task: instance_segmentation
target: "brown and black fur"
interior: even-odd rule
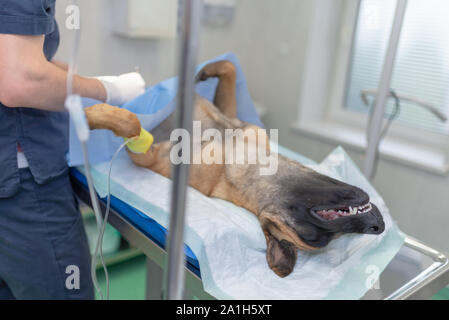
[[[224,164],[225,153],[223,149],[223,164],[191,164],[189,185],[208,196],[227,200],[252,212],[259,218],[267,243],[267,262],[271,269],[282,278],[292,272],[297,258],[297,249],[314,250],[326,245],[333,239],[343,233],[367,233],[378,234],[384,231],[383,219],[374,204],[371,212],[350,217],[344,217],[330,221],[320,218],[314,211],[341,206],[359,206],[369,201],[368,195],[362,190],[318,173],[278,154],[278,169],[276,174],[264,176],[259,174],[260,164]],[[197,76],[198,82],[213,77],[218,77],[219,81],[213,103],[199,96],[195,99],[194,120],[201,121],[202,131],[211,128],[218,129],[224,138],[224,129],[241,129],[244,133],[250,130],[258,130],[257,126],[241,121],[237,118],[235,88],[236,75],[234,66],[226,60],[206,65]],[[136,154],[129,151],[129,156],[136,165],[150,169],[168,178],[171,178],[171,165],[169,157],[172,143],[169,139],[174,126],[173,114],[152,131],[156,144],[145,154]],[[137,118],[129,111],[102,104],[93,106],[85,110],[91,128],[106,128],[114,131],[117,135],[129,137],[138,135],[140,128]],[[269,153],[269,137],[263,136],[264,141],[255,141],[258,147]],[[203,150],[212,141],[200,142]]]

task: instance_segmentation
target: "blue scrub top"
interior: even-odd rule
[[[68,114],[64,112],[54,112],[28,108],[9,108],[0,103],[0,198],[10,197],[18,191],[20,186],[19,171],[17,163],[17,148],[19,143],[27,159],[34,179],[38,184],[42,184],[67,172],[66,155],[68,148]],[[55,0],[0,0],[0,33],[6,34],[29,35],[45,35],[45,39],[43,51],[47,59],[51,60],[57,50],[59,43],[59,30],[54,16],[55,12]]]

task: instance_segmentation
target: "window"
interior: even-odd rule
[[[449,0],[409,0],[403,26],[392,79],[391,88],[398,94],[412,96],[432,104],[445,115],[449,117]],[[385,0],[361,0],[353,40],[345,91],[344,104],[344,109],[360,113],[368,113],[370,108],[364,104],[361,98],[361,91],[365,89],[377,89],[388,42],[397,1]],[[449,135],[449,121],[443,122],[429,111],[411,103],[401,102],[401,112],[396,122],[404,125],[446,135]],[[388,114],[393,106],[393,99],[389,99],[386,109]]]
[[[297,120],[290,125],[294,131],[312,138],[343,146],[363,154],[367,147],[366,136],[370,107],[365,105],[361,98],[361,89],[377,89],[390,34],[397,2],[393,0],[352,0],[330,1],[314,1],[314,9],[309,30],[299,98]],[[391,86],[398,95],[413,97],[431,104],[443,114],[449,117],[449,17],[449,0],[408,0],[408,4],[395,63]],[[400,117],[394,121],[379,147],[380,158],[434,173],[444,175],[449,174],[449,122],[443,122],[429,111],[413,104],[402,101]],[[386,110],[386,115],[390,114],[394,101],[390,98]]]

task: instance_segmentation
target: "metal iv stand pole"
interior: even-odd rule
[[[189,132],[189,137],[191,137],[192,129],[193,109],[195,90],[195,84],[194,80],[196,64],[196,57],[198,48],[199,32],[202,5],[201,0],[182,0],[181,5],[182,19],[180,29],[181,35],[179,44],[178,59],[179,76],[178,81],[177,109],[178,115],[176,128],[183,128]],[[184,232],[185,217],[186,195],[189,172],[189,164],[180,163],[182,164],[173,165],[172,172],[173,187],[172,189],[170,221],[168,231],[167,253],[168,251],[165,275],[164,299],[175,300],[179,300],[183,298],[185,275]],[[193,141],[189,140],[189,147],[191,147]]]
[[[397,4],[392,27],[391,33],[380,80],[378,92],[376,99],[371,122],[368,132],[367,143],[367,149],[364,162],[364,173],[367,178],[371,180],[375,167],[377,150],[379,146],[379,141],[382,129],[382,124],[384,117],[385,108],[387,100],[390,94],[390,87],[393,70],[399,41],[407,4],[407,0],[397,0]]]

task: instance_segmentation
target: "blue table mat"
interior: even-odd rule
[[[111,195],[111,208],[121,215],[125,220],[133,225],[137,229],[163,249],[165,249],[167,229],[162,226],[154,220],[138,210],[129,205],[123,201]],[[199,263],[192,250],[185,244],[186,267],[198,276],[201,277]],[[75,167],[70,167],[70,175],[75,179],[88,191],[88,186],[86,177]],[[98,198],[106,204],[107,198]]]

